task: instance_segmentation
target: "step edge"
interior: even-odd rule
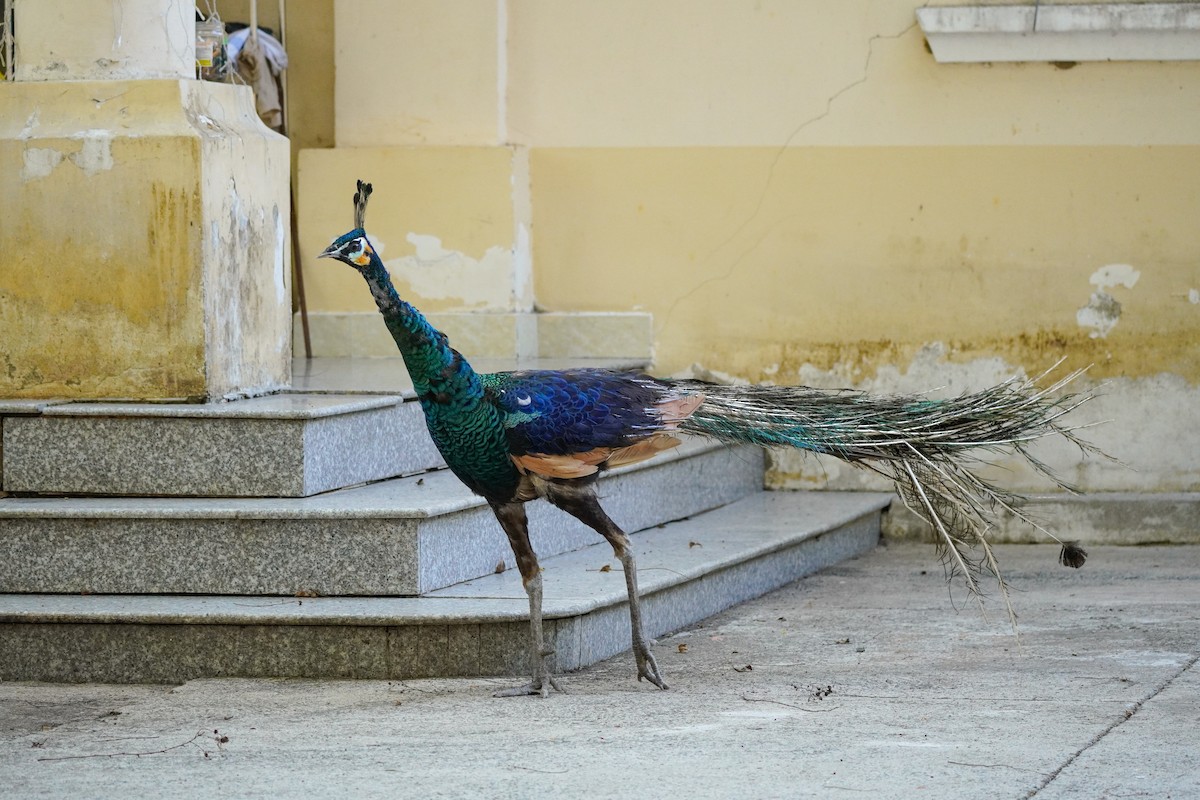
[[[805,542],[814,540],[852,528],[869,517],[881,513],[881,509],[875,509],[838,523],[833,523],[816,530],[811,530],[771,543],[749,548],[745,551],[696,566],[688,570],[677,571],[674,575],[661,576],[657,579],[645,580],[639,573],[639,581],[642,597],[648,597],[703,578],[729,570],[742,564],[791,549]],[[606,595],[572,605],[564,603],[565,609],[557,609],[550,603],[546,603],[543,612],[544,619],[567,619],[584,616],[601,610],[628,605],[628,596],[623,592],[613,592]]]
[[[227,421],[268,420],[304,421],[390,409],[409,401],[398,393],[383,394],[331,393],[279,393],[223,403],[152,403],[81,401],[49,405],[40,411],[40,416],[81,420],[101,418],[110,419],[161,420],[166,419],[201,419]],[[337,398],[340,402],[325,407],[305,410],[245,408],[245,405],[260,406],[269,404],[264,401],[282,397],[295,398],[310,395],[326,400]]]
[[[304,497],[213,497],[193,496],[31,495],[0,497],[0,519],[230,519],[427,519],[485,506],[488,502],[480,496],[468,495],[423,509],[408,509],[380,506],[352,509],[322,508],[254,508],[255,505],[288,503],[297,505],[317,503],[319,499],[344,492],[352,492],[390,482],[415,482],[435,473],[448,473],[446,467],[335,489]],[[686,450],[677,448],[656,458],[604,472],[599,480],[667,466],[719,450],[745,447],[705,441]],[[182,501],[196,505],[208,502],[227,507],[210,509],[196,508],[154,508]],[[93,508],[63,508],[54,506],[65,503],[97,503]],[[134,504],[151,504],[151,508],[136,508]]]
[[[450,593],[452,585],[421,597],[357,598],[296,598],[253,596],[169,595],[121,595],[122,599],[133,600],[139,597],[152,597],[159,604],[176,599],[214,599],[221,603],[254,606],[295,603],[298,608],[306,601],[318,605],[363,604],[377,599],[393,605],[444,605],[467,601],[495,605],[495,611],[463,615],[415,614],[399,622],[397,612],[352,616],[330,612],[324,616],[270,616],[252,617],[234,616],[226,612],[207,615],[173,615],[168,612],[147,620],[145,611],[111,611],[98,613],[93,616],[70,610],[58,612],[8,611],[3,607],[5,598],[18,598],[23,601],[39,597],[61,597],[65,595],[0,595],[0,624],[103,624],[335,626],[382,627],[404,625],[528,622],[527,600],[523,597],[457,597]],[[806,530],[793,532],[771,542],[750,545],[745,549],[673,574],[647,579],[641,595],[647,597],[757,559],[790,549],[810,540],[851,528],[869,516],[880,514],[891,498],[881,493],[852,493],[862,500],[860,507]],[[582,601],[544,598],[543,619],[568,619],[627,604],[628,598],[622,588]],[[550,557],[542,563],[552,569],[567,560],[582,560],[596,547],[607,553],[608,543],[599,542],[589,547]],[[630,536],[636,542],[646,532]],[[720,507],[725,510],[740,501]],[[686,519],[668,525],[686,524]]]

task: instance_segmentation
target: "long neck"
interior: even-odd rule
[[[454,396],[461,396],[464,392],[473,395],[482,394],[482,387],[475,372],[461,355],[450,346],[446,335],[434,328],[419,310],[399,297],[383,264],[376,254],[371,253],[370,264],[361,271],[369,286],[378,308],[404,359],[418,397],[443,403]]]

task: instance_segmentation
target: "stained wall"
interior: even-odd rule
[[[890,390],[965,390],[1014,373],[1033,375],[1064,359],[1066,369],[1092,365],[1084,383],[1110,381],[1090,413],[1101,425],[1092,436],[1134,468],[1082,461],[1072,451],[1050,454],[1088,489],[1187,490],[1200,486],[1200,392],[1200,63],[1126,62],[938,64],[915,21],[916,3],[869,0],[828,3],[695,1],[465,0],[450,13],[442,3],[349,0],[336,8],[336,147],[322,164],[321,182],[339,174],[337,161],[359,148],[464,148],[514,146],[528,149],[533,298],[550,311],[644,311],[652,313],[656,371]],[[327,308],[371,312],[350,274],[326,273],[314,281]],[[845,482],[827,468],[788,463],[772,473],[783,486]],[[382,161],[376,190],[434,197],[455,171],[392,187]],[[394,228],[451,241],[475,221],[420,228],[400,219]],[[308,219],[313,242],[341,231],[326,219]],[[440,305],[435,269],[414,299]],[[415,256],[421,240],[395,243],[392,258]],[[1011,483],[1035,488],[1045,485],[1021,472]]]

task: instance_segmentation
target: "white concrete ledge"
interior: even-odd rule
[[[645,363],[651,359],[653,338],[652,315],[642,312],[432,312],[425,314],[430,322],[449,336],[452,345],[474,363],[477,359],[500,358],[632,359]],[[321,312],[308,314],[313,355],[319,358],[395,357],[397,348],[377,311],[361,312]],[[296,313],[293,326],[296,353],[303,353],[301,318]]]
[[[936,60],[943,63],[1037,61],[1129,61],[1146,60],[1171,61],[1200,59],[1200,3],[1108,3],[1069,5],[961,6],[919,8],[916,15]]]

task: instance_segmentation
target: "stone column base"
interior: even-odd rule
[[[0,397],[95,399],[205,399],[266,392],[288,384],[290,377],[289,144],[258,121],[249,88],[184,80],[15,82],[0,93],[0,375]]]

